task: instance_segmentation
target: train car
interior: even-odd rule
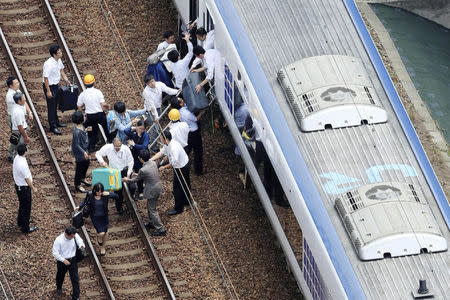
[[[450,287],[450,256],[448,251],[449,227],[449,204],[358,11],[353,0],[175,0],[181,23],[186,24],[194,20],[208,31],[215,29],[215,47],[221,54],[221,61],[215,72],[215,93],[221,109],[285,254],[298,285],[307,299],[418,299],[432,296],[436,299],[448,298]],[[246,103],[250,114],[302,232],[302,255],[296,259],[233,119],[237,94]]]

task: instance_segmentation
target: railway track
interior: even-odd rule
[[[59,43],[64,53],[64,64],[73,75],[78,86],[84,88],[76,66],[48,1],[34,1],[0,0],[0,15],[2,42],[2,47],[6,52],[10,70],[20,79],[21,87],[33,112],[34,120],[31,131],[31,141],[28,152],[34,178],[47,184],[38,185],[42,199],[53,212],[49,212],[49,218],[62,224],[68,224],[70,213],[81,201],[85,194],[73,194],[73,179],[75,166],[71,157],[70,148],[72,133],[71,125],[62,129],[62,136],[50,135],[45,127],[47,111],[42,89],[42,64],[49,57],[48,50],[49,45]],[[81,287],[85,297],[116,299],[151,299],[155,298],[176,299],[171,287],[134,202],[125,188],[128,211],[124,216],[119,216],[111,206],[110,213],[110,225],[107,255],[99,259],[96,254],[97,249],[90,237],[95,235],[95,230],[89,225],[81,229],[89,252],[90,264],[85,261],[80,266]],[[67,112],[61,115],[63,121],[69,123],[71,112]],[[65,1],[56,1],[51,4],[56,7],[64,7]],[[66,205],[60,201],[61,193],[67,201]],[[95,271],[97,280],[91,279]],[[189,293],[184,293],[183,295],[189,297]],[[73,35],[70,39],[78,39]],[[55,217],[50,215],[56,211]],[[92,163],[90,169],[96,166]],[[55,236],[60,232],[53,232]]]

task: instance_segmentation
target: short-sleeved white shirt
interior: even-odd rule
[[[183,147],[187,146],[188,142],[189,126],[186,122],[176,122],[171,124],[170,128],[170,132],[172,136],[173,139],[180,143],[182,147]]]
[[[192,112],[190,112],[186,106],[184,106],[179,110],[180,112],[180,120],[181,122],[185,122],[188,124],[190,133],[191,132],[195,131],[198,129],[197,118]]]
[[[43,81],[44,83],[44,78],[47,77],[49,82],[49,85],[54,85],[59,83],[61,76],[61,70],[65,68],[60,58],[57,62],[54,58],[55,57],[50,57],[50,58],[46,60],[43,66]]]
[[[26,183],[25,179],[28,178],[32,181],[32,176],[25,157],[24,156],[16,155],[13,161],[13,177],[14,181],[17,186],[28,186],[27,181]]]
[[[12,109],[13,109],[15,104],[16,104],[13,98],[13,97],[16,92],[20,92],[20,90],[16,90],[9,88],[6,94],[6,95],[7,113],[10,117],[12,113]]]
[[[16,103],[12,110],[11,117],[12,130],[19,130],[17,126],[22,125],[23,129],[27,129],[27,124],[25,116],[26,116],[26,110],[25,106],[20,105]]]
[[[159,50],[167,48],[167,47],[169,44],[168,42],[164,40],[164,41],[159,44],[157,48],[157,51],[159,51]]]
[[[77,106],[80,106],[85,105],[85,110],[86,114],[93,114],[98,113],[103,111],[101,103],[105,102],[103,93],[100,90],[93,87],[89,87],[91,88],[87,88],[78,96]]]
[[[160,151],[164,154],[168,156],[170,162],[174,168],[182,168],[186,166],[189,161],[189,159],[183,147],[174,139],[172,139],[168,145],[163,147],[164,148]]]

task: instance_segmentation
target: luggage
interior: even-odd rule
[[[199,73],[190,73],[188,77],[183,81],[182,90],[183,98],[185,103],[187,107],[192,113],[196,114],[201,110],[207,108],[209,104],[204,91],[202,87],[199,93],[196,94],[195,87],[202,82],[201,78]]]
[[[103,184],[105,192],[106,191],[116,191],[121,189],[122,187],[121,173],[119,170],[112,168],[97,168],[99,169],[94,169],[92,172],[92,183],[93,185],[99,182]]]
[[[158,62],[157,64],[149,64],[147,67],[147,74],[150,74],[154,76],[155,81],[159,81],[164,83],[167,86],[172,88],[174,87],[172,81],[171,82],[171,77],[167,70],[162,62]]]
[[[77,108],[77,102],[79,91],[78,86],[74,84],[71,86],[61,86],[59,89],[59,97],[58,101],[59,109],[63,112],[69,110],[76,110]]]
[[[75,211],[73,212],[72,213],[72,225],[76,228],[78,229],[82,227],[84,224],[83,214],[82,211]]]

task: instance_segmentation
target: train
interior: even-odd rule
[[[182,27],[194,20],[208,31],[215,30],[214,47],[222,54],[215,72],[215,96],[281,246],[290,269],[304,297],[308,299],[419,299],[429,297],[445,299],[450,291],[450,256],[448,250],[450,208],[447,200],[400,99],[353,0],[174,0]],[[235,101],[238,96],[244,101],[301,230],[301,255],[296,257],[269,199],[253,162],[234,121]]]

